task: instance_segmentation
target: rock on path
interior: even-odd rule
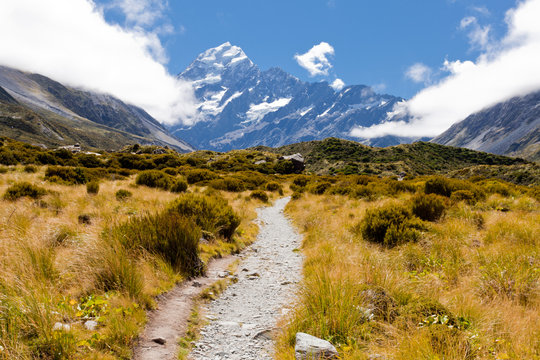
[[[207,318],[212,321],[201,331],[201,336],[190,356],[192,360],[212,360],[225,359],[252,360],[271,359],[273,347],[272,333],[278,319],[288,311],[287,307],[293,303],[298,283],[301,279],[302,259],[300,252],[292,250],[300,247],[301,239],[282,212],[290,198],[283,198],[276,201],[274,206],[258,209],[260,231],[256,242],[244,253],[237,272],[238,282],[229,286],[220,298],[207,305]]]

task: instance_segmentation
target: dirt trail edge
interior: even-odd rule
[[[272,358],[273,347],[272,332],[275,328],[277,320],[289,310],[286,306],[291,306],[295,298],[298,283],[301,279],[302,265],[302,255],[296,250],[301,244],[301,238],[284,215],[283,211],[290,198],[278,199],[273,206],[258,209],[258,218],[260,230],[257,240],[246,252],[241,255],[243,259],[239,265],[237,275],[238,281],[227,288],[220,298],[206,306],[207,319],[211,322],[202,329],[200,338],[190,356],[191,360],[226,359],[259,360]]]
[[[185,335],[187,328],[188,319],[194,304],[194,299],[207,287],[219,279],[219,274],[226,270],[229,265],[239,258],[238,256],[229,256],[224,258],[212,260],[209,264],[206,276],[187,281],[178,285],[170,291],[160,296],[157,309],[149,312],[147,324],[134,349],[133,360],[167,360],[177,359],[177,354],[179,350],[177,342],[179,338]],[[161,345],[152,340],[160,338],[165,340],[165,343]]]

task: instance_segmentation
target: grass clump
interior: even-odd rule
[[[255,190],[251,192],[250,197],[250,198],[255,199],[261,200],[261,201],[266,203],[269,199],[267,194],[265,191],[261,190]]]
[[[226,177],[222,179],[215,179],[209,182],[209,186],[213,188],[218,190],[222,190],[232,192],[241,192],[246,190],[246,186],[244,182],[238,178],[230,177]]]
[[[175,193],[179,193],[186,192],[188,186],[187,182],[183,179],[177,179],[173,184],[170,189],[171,192]]]
[[[123,189],[119,189],[115,194],[116,199],[119,201],[124,201],[131,197],[132,197],[133,193],[128,190]]]
[[[265,187],[267,191],[275,192],[281,190],[282,188],[280,184],[274,181],[270,182],[268,182]]]
[[[14,201],[22,197],[28,197],[34,199],[38,199],[44,196],[47,192],[46,190],[40,187],[34,185],[27,182],[19,182],[14,184],[7,188],[3,196],[4,200]]]
[[[446,210],[448,206],[448,202],[447,198],[439,195],[433,194],[419,194],[414,196],[412,200],[412,211],[414,215],[423,220],[430,221],[435,221],[439,220]]]
[[[92,180],[86,184],[86,189],[88,194],[94,195],[98,194],[99,190],[99,182],[95,180]]]
[[[165,190],[169,190],[172,184],[172,177],[164,172],[157,170],[147,170],[140,172],[136,179],[136,185],[142,185],[147,186],[153,188],[159,188]]]
[[[88,175],[84,169],[79,167],[73,168],[74,167],[52,166],[48,166],[45,172],[45,179],[51,182],[62,183],[71,185],[78,184],[86,184],[90,180]]]
[[[133,218],[115,228],[113,232],[118,238],[124,247],[131,250],[144,249],[150,253],[158,255],[171,265],[173,269],[189,276],[201,275],[203,270],[203,265],[199,257],[198,243],[201,236],[201,230],[192,219],[180,215],[179,213],[171,211],[167,211],[162,213],[152,215],[148,214],[139,217]]]
[[[193,184],[205,181],[213,180],[219,178],[219,175],[212,171],[205,169],[192,169],[194,170],[189,170],[185,172],[186,179],[189,184]]]
[[[38,170],[37,166],[28,164],[30,165],[24,165],[23,171],[27,173],[36,173]]]
[[[230,241],[236,229],[240,223],[240,218],[233,210],[226,200],[218,196],[198,194],[186,194],[181,196],[170,206],[170,211],[176,212],[181,215],[191,218],[202,230],[210,232],[217,236],[222,237]]]
[[[413,216],[412,212],[406,206],[395,204],[388,204],[381,207],[367,210],[363,220],[357,225],[364,239],[373,242],[385,245],[391,247],[408,242],[413,242],[418,240],[420,236],[419,230],[425,229],[421,222]]]

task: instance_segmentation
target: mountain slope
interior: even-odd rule
[[[201,148],[222,151],[259,145],[276,146],[302,141],[325,138],[331,136],[353,139],[348,133],[355,125],[368,126],[381,122],[396,103],[404,99],[388,95],[376,94],[370,87],[359,85],[346,87],[339,91],[334,90],[327,82],[311,83],[303,82],[278,68],[261,71],[246,55],[241,48],[227,43],[203,52],[179,77],[193,84],[197,98],[200,102],[199,108],[200,112],[197,123],[192,126],[177,125],[171,128],[172,133]],[[394,137],[374,140],[369,144],[385,146],[411,140]]]
[[[493,153],[524,157],[533,160],[540,160],[540,92],[536,92],[526,96],[516,97],[479,112],[452,126],[445,132],[431,141],[436,143],[469,148]]]
[[[159,123],[143,110],[135,106],[127,104],[111,96],[72,88],[38,74],[31,74],[5,67],[0,66],[0,84],[7,92],[23,108],[9,108],[19,115],[11,118],[9,128],[18,129],[9,135],[20,139],[31,138],[48,145],[58,145],[73,142],[70,140],[76,140],[84,146],[97,147],[98,143],[104,149],[120,148],[128,143],[136,142],[171,146],[180,151],[192,151],[193,147],[185,142],[174,137]],[[24,123],[24,119],[16,123],[20,114],[27,112],[32,119],[40,119],[41,125]],[[5,105],[1,126],[5,128],[9,113]],[[46,121],[48,130],[38,131]]]

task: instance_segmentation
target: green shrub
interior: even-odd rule
[[[468,190],[458,190],[452,192],[451,197],[450,197],[452,201],[457,202],[463,201],[467,203],[472,205],[473,204],[477,201],[476,197],[474,193]]]
[[[86,171],[80,167],[72,168],[74,167],[50,166],[46,169],[45,175],[45,179],[51,182],[59,182],[69,184],[86,184],[90,179]]]
[[[159,255],[175,269],[189,276],[201,275],[203,270],[203,264],[199,257],[198,243],[201,236],[201,230],[192,219],[182,216],[176,212],[167,211],[160,214],[152,215],[145,215],[133,218],[115,228],[113,232],[117,237],[124,247],[130,250],[136,250],[142,248],[151,253]]]
[[[267,182],[267,178],[258,173],[251,171],[241,171],[234,174],[233,177],[242,181],[248,190],[254,190],[259,188]]]
[[[271,192],[278,191],[283,188],[281,186],[279,183],[272,181],[273,182],[268,182],[266,185],[266,190]]]
[[[126,200],[128,198],[132,197],[132,193],[130,191],[123,189],[121,189],[117,191],[115,195],[117,200],[120,201]]]
[[[179,173],[178,172],[176,169],[172,168],[166,168],[162,169],[162,171],[169,175],[174,176],[175,176]]]
[[[222,190],[232,192],[240,192],[245,191],[246,187],[243,181],[239,179],[231,177],[226,177],[222,179],[215,179],[210,181],[208,185],[213,188],[218,190]]]
[[[38,169],[36,166],[32,165],[25,165],[25,167],[23,169],[24,172],[29,173],[35,173],[39,170]]]
[[[176,193],[181,193],[186,191],[188,187],[188,186],[187,182],[183,179],[177,179],[172,186],[171,185],[170,191]]]
[[[14,184],[7,188],[6,192],[4,193],[3,198],[6,200],[14,201],[22,197],[29,197],[35,199],[37,199],[45,195],[47,192],[46,190],[40,187],[31,184],[27,182],[19,182]]]
[[[309,183],[310,179],[308,176],[300,175],[298,176],[296,176],[293,180],[293,184],[299,186],[304,187]]]
[[[274,166],[274,170],[276,173],[283,174],[291,174],[295,172],[295,167],[294,163],[290,160],[279,160]]]
[[[229,205],[226,200],[220,197],[197,194],[184,194],[179,197],[172,205],[169,210],[179,213],[179,214],[193,219],[202,230],[212,233],[216,236],[220,236],[230,241],[240,223],[240,219]]]
[[[92,195],[98,194],[99,190],[99,182],[94,180],[89,182],[86,185],[86,189],[88,194],[94,194]]]
[[[446,197],[450,197],[453,192],[461,190],[466,190],[472,192],[474,196],[477,201],[485,198],[485,192],[479,187],[477,185],[470,182],[456,179],[452,179],[439,176],[433,177],[427,180],[424,187],[424,191],[427,195],[431,193],[441,195]]]
[[[325,182],[320,182],[314,183],[309,185],[307,189],[310,193],[320,195],[324,194],[328,188],[329,189],[331,187],[331,183],[329,182],[323,181]]]
[[[365,216],[356,227],[361,233],[364,239],[390,247],[411,241],[415,241],[419,238],[420,234],[418,230],[422,230],[425,228],[419,219],[414,217],[409,209],[405,206],[393,204],[388,204],[383,207],[367,210]]]
[[[302,197],[302,193],[297,191],[295,191],[291,196],[291,200],[298,200]]]
[[[140,172],[136,179],[136,185],[142,185],[147,186],[153,188],[159,188],[164,190],[168,190],[171,186],[172,182],[172,177],[164,172],[157,170],[147,170]]]
[[[451,180],[443,177],[435,177],[426,181],[424,191],[427,194],[436,194],[448,197],[452,196],[451,195],[452,191],[456,190],[453,185]]]
[[[439,195],[433,194],[418,194],[412,198],[412,210],[413,214],[423,220],[430,221],[436,221],[441,218],[443,214],[448,206],[448,202],[447,198]]]
[[[268,203],[268,196],[265,191],[261,190],[255,190],[251,192],[250,197],[253,199],[258,199],[266,203],[267,201]]]
[[[212,180],[219,178],[219,175],[215,173],[212,171],[205,169],[192,169],[194,170],[189,170],[185,172],[186,179],[189,184],[194,184],[200,182]]]

